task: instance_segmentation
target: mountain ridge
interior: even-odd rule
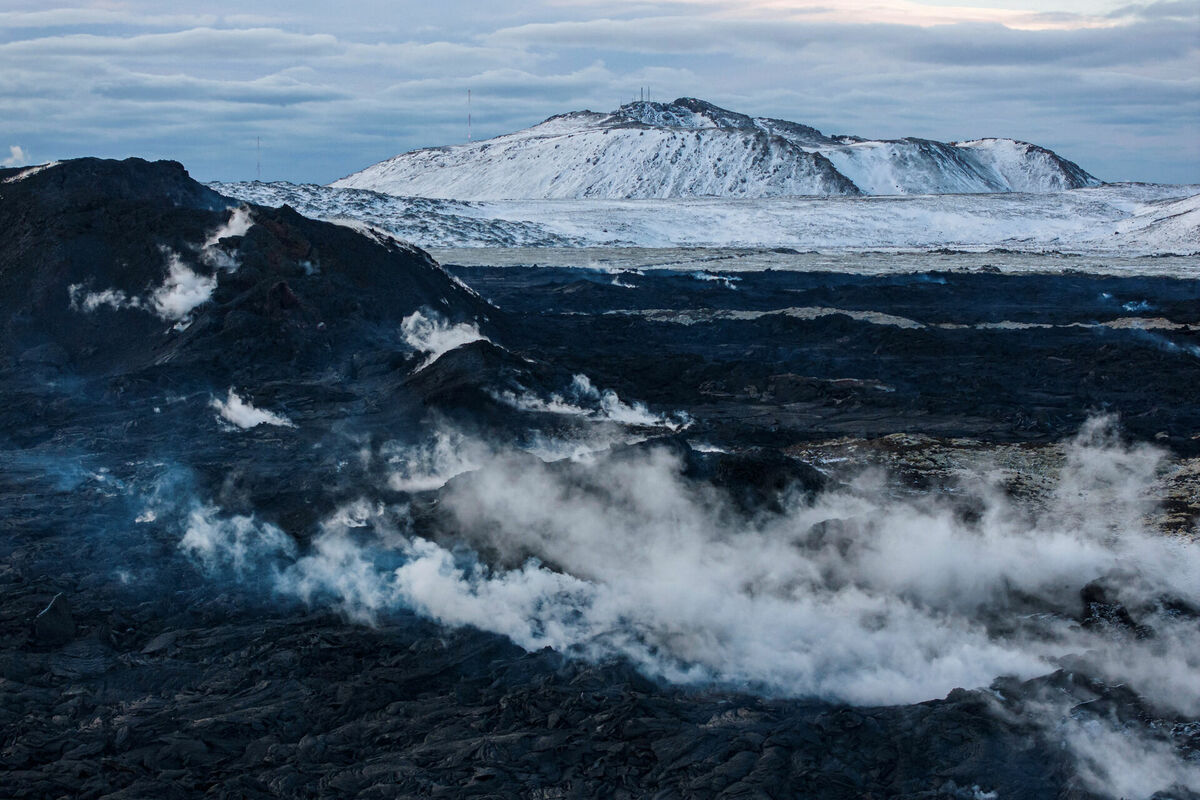
[[[388,194],[462,200],[704,197],[840,196],[1061,191],[1103,183],[1077,165],[1044,146],[992,136],[953,143],[917,138],[873,140],[851,135],[830,136],[802,123],[766,117],[752,117],[694,98],[680,98],[670,103],[636,101],[607,114],[585,110],[554,115],[531,127],[478,142],[419,149],[400,154],[330,183],[331,187],[367,189]]]

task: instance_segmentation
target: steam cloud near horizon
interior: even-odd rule
[[[17,167],[24,166],[29,163],[30,159],[28,153],[19,145],[9,145],[9,155],[0,161],[0,166],[5,167]]]
[[[1163,598],[1200,601],[1200,546],[1151,531],[1144,522],[1162,453],[1150,447],[1121,445],[1108,420],[1093,420],[1070,445],[1055,490],[1041,509],[1020,506],[984,480],[972,488],[980,511],[973,521],[937,500],[897,500],[871,479],[822,493],[809,503],[793,497],[782,514],[746,518],[713,489],[685,480],[676,457],[663,448],[581,464],[570,470],[524,462],[515,470],[485,447],[470,456],[494,462],[444,486],[439,504],[463,538],[518,566],[489,565],[452,543],[435,542],[417,530],[405,510],[362,499],[328,518],[303,554],[273,525],[201,505],[190,514],[181,546],[209,570],[243,572],[249,563],[273,564],[273,590],[314,603],[330,603],[364,623],[392,610],[409,609],[450,626],[470,625],[507,636],[530,651],[546,646],[587,659],[627,658],[647,674],[678,683],[713,683],[777,695],[810,696],[861,705],[910,703],[943,697],[952,689],[985,687],[1001,675],[1027,678],[1051,672],[1068,655],[1087,664],[1089,674],[1111,683],[1125,683],[1154,705],[1193,717],[1200,715],[1196,621],[1167,612]],[[1058,733],[1080,759],[1090,784],[1146,796],[1172,783],[1200,782],[1200,768],[1180,762],[1160,743],[1119,739],[1124,733],[1067,726]],[[1149,640],[1079,625],[1080,590],[1095,578],[1157,634]],[[1147,753],[1142,763],[1171,766],[1130,772],[1128,760],[1105,759],[1104,752],[1122,741]],[[1116,784],[1109,772],[1121,763],[1127,771]]]

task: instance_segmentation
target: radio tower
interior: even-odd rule
[[[467,97],[468,105],[468,143],[472,142],[472,126],[471,103],[471,90],[468,88],[468,99]]]
[[[256,137],[256,180],[261,181],[261,137]]]

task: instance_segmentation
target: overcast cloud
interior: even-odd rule
[[[325,183],[404,150],[466,140],[466,89],[472,89],[475,138],[510,132],[571,109],[611,110],[648,85],[655,99],[696,96],[744,113],[793,119],[829,132],[878,137],[919,136],[949,140],[1005,135],[1049,146],[1103,179],[1200,183],[1200,0],[1167,0],[1151,3],[1008,0],[605,0],[555,0],[417,3],[209,2],[200,13],[161,13],[162,4],[139,0],[72,5],[8,0],[0,5],[0,151],[25,164],[85,155],[178,159],[200,180],[254,179],[257,137],[262,139],[262,178]]]

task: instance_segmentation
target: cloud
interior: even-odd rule
[[[2,161],[0,161],[0,165],[6,167],[15,167],[24,166],[29,163],[29,157],[21,146],[17,145],[9,145],[10,155]]]
[[[530,68],[545,61],[546,58],[522,49],[509,47],[491,47],[473,43],[441,41],[425,42],[406,41],[393,43],[350,43],[344,55],[336,59],[339,65],[374,66],[387,65],[390,70],[419,73],[435,77],[475,74],[482,70]]]
[[[802,19],[815,22],[834,22],[860,24],[894,24],[924,27],[965,23],[983,23],[1003,25],[1010,28],[1034,30],[1103,27],[1113,25],[1112,16],[1060,8],[1037,11],[1005,7],[1005,3],[958,5],[912,2],[908,0],[767,0],[745,0],[735,3],[724,0],[659,0],[649,3],[638,0],[603,4],[604,8],[638,7],[639,17],[683,7],[698,17],[698,12],[708,11],[706,16],[722,19],[768,18],[773,19]]]
[[[662,17],[629,20],[604,19],[534,24],[499,30],[485,38],[485,42],[535,48],[577,47],[591,50],[673,54],[722,53],[738,56],[769,54],[773,59],[794,59],[805,49],[828,55],[844,47],[863,47],[887,55],[925,63],[958,64],[1102,63],[1107,66],[1162,61],[1195,52],[1197,26],[1149,23],[1092,30],[1046,31],[1014,30],[1000,24],[973,22],[927,28],[900,24],[855,24],[801,20],[775,20]]]
[[[228,59],[238,62],[259,61],[267,57],[317,57],[346,51],[346,46],[330,34],[302,34],[269,28],[223,29],[197,27],[177,31],[130,35],[67,34],[14,41],[0,45],[0,53],[25,56],[69,58],[91,56],[121,57],[142,61],[167,59],[178,64],[181,56],[192,54],[202,57],[204,62]]]
[[[103,81],[96,85],[95,92],[105,97],[143,102],[170,101],[174,103],[193,101],[216,101],[270,105],[292,105],[302,103],[317,103],[350,98],[346,92],[325,87],[310,85],[286,76],[273,75],[248,81],[241,80],[223,81],[200,79],[182,75],[159,75],[128,73],[120,78]]]
[[[0,29],[90,27],[104,25],[118,25],[142,27],[188,27],[213,25],[218,19],[212,15],[146,14],[125,10],[97,8],[79,8],[75,7],[27,11],[14,11],[0,12]]]
[[[595,62],[583,68],[572,72],[553,75],[540,75],[513,68],[494,69],[454,78],[425,79],[398,83],[389,88],[389,94],[413,96],[429,92],[443,86],[453,86],[464,90],[470,88],[481,90],[480,102],[485,103],[511,102],[511,98],[543,98],[566,92],[592,89],[611,84],[617,76],[601,62]]]
[[[1113,19],[1124,19],[1129,18],[1190,20],[1194,21],[1200,17],[1200,3],[1196,0],[1161,0],[1160,2],[1142,3],[1127,5],[1110,12],[1108,16]]]
[[[243,179],[255,174],[254,139],[263,138],[263,177],[325,182],[407,149],[453,143],[465,137],[465,89],[473,89],[475,136],[496,136],[574,109],[611,110],[648,82],[657,98],[695,95],[750,114],[789,118],[835,132],[956,139],[990,135],[1014,136],[1049,146],[1106,178],[1200,180],[1197,22],[1188,3],[1142,4],[1102,17],[1064,0],[1049,15],[1009,9],[956,8],[915,3],[687,2],[492,4],[486,10],[449,0],[428,8],[412,9],[399,29],[385,11],[347,16],[303,2],[272,18],[248,18],[234,4],[219,2],[203,15],[163,15],[149,3],[131,3],[111,12],[33,8],[16,12],[0,41],[0,85],[10,137],[55,157],[140,155],[181,159],[201,178]]]

